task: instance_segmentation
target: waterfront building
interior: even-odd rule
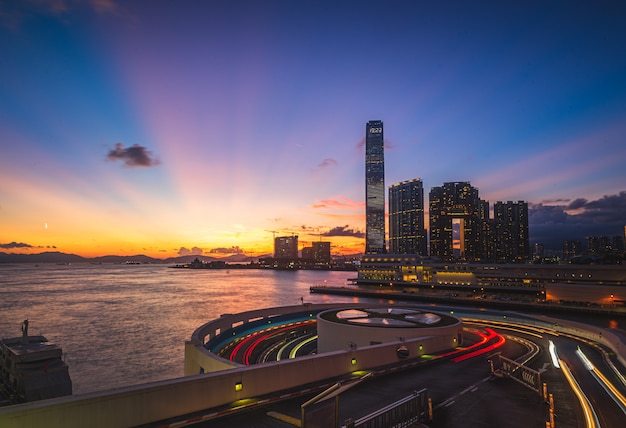
[[[423,187],[421,179],[413,179],[394,184],[389,187],[389,249],[391,253],[398,254],[417,254],[427,256],[427,239],[424,221],[424,202]]]
[[[550,298],[550,293],[560,287],[569,287],[573,285],[590,286],[595,290],[593,295],[585,295],[586,301],[598,304],[615,304],[618,300],[610,301],[610,297],[618,287],[626,286],[626,268],[622,265],[533,264],[519,264],[445,263],[417,255],[387,254],[383,255],[363,255],[356,279],[351,280],[356,284],[413,292],[418,288],[430,293],[440,292],[452,295],[457,294],[462,297],[492,298],[507,295],[523,295],[529,298],[543,300]],[[620,299],[620,305],[625,303]]]
[[[325,242],[322,241],[318,242],[312,242],[312,258],[314,263],[319,264],[330,264],[331,260],[331,247],[330,242]]]
[[[433,187],[429,193],[430,223],[430,255],[446,260],[460,260],[471,261],[483,258],[485,246],[483,234],[485,215],[489,212],[485,208],[485,201],[479,200],[478,189],[471,186],[469,182],[448,182],[439,187]]]
[[[276,236],[274,244],[274,258],[277,259],[290,259],[290,260],[298,258],[298,236],[296,235],[289,236],[277,237]]]
[[[494,233],[495,251],[494,258],[488,258],[500,262],[508,263],[515,262],[521,262],[529,259],[530,253],[528,219],[528,204],[523,201],[513,202],[509,201],[505,203],[499,201],[494,204],[494,218],[495,228]]]
[[[366,184],[366,240],[365,253],[370,254],[386,253],[385,236],[385,201],[384,172],[384,148],[383,125],[382,121],[377,120],[367,122],[366,127],[366,172],[365,176]]]

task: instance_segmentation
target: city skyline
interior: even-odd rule
[[[0,252],[31,253],[58,251],[86,256],[143,254],[160,258],[189,254],[224,256],[242,252],[253,256],[272,253],[273,233],[298,234],[303,247],[321,239],[332,242],[332,254],[353,254],[365,251],[364,122],[380,119],[385,125],[386,184],[421,178],[425,192],[446,182],[467,181],[480,190],[481,198],[490,201],[528,201],[530,244],[543,243],[546,249],[560,249],[564,240],[584,240],[586,236],[622,236],[626,222],[626,59],[622,52],[626,6],[618,2],[527,2],[515,6],[493,2],[429,4],[410,2],[228,2],[194,3],[183,7],[160,1],[129,2],[61,0],[47,2],[27,1],[0,4],[1,54],[6,59],[0,71]]]

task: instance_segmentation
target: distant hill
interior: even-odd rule
[[[123,264],[129,262],[133,263],[152,264],[180,264],[189,263],[197,258],[204,262],[220,260],[231,263],[247,263],[257,261],[259,257],[250,257],[243,254],[238,254],[222,258],[199,255],[188,255],[163,259],[154,258],[144,255],[123,256],[111,255],[87,258],[73,254],[58,252],[44,252],[37,254],[20,254],[0,252],[0,263],[100,263]]]
[[[183,264],[190,263],[197,258],[203,262],[222,261],[229,263],[247,263],[256,262],[261,258],[272,257],[272,253],[255,257],[251,257],[244,254],[236,254],[225,257],[216,257],[201,255],[188,255],[161,259],[139,254],[130,256],[123,256],[111,255],[88,258],[73,254],[58,252],[44,252],[36,254],[20,254],[0,252],[0,263],[98,263],[123,264],[128,262],[132,263],[151,264]],[[345,257],[349,258],[357,257],[361,255],[354,255]]]
[[[74,254],[69,254],[58,252],[45,252],[37,254],[24,254],[6,253],[0,252],[0,263],[76,263],[87,262],[90,260]]]

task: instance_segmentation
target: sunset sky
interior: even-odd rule
[[[530,239],[558,249],[563,239],[583,239],[589,235],[623,235],[626,215],[626,3],[622,1],[441,1],[284,1],[26,0],[0,3],[0,252],[26,253],[59,251],[87,256],[144,254],[161,258],[192,253],[219,256],[242,252],[251,256],[273,252],[273,234],[298,235],[302,247],[320,239],[332,242],[332,254],[350,254],[364,251],[364,137],[367,120],[384,121],[386,185],[421,177],[426,191],[447,181],[470,181],[489,202],[526,200],[530,204]]]

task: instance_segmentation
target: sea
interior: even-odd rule
[[[296,270],[290,271],[247,269],[178,269],[166,264],[65,264],[0,264],[0,338],[19,337],[23,320],[29,320],[29,335],[44,335],[50,342],[61,346],[72,378],[74,395],[175,378],[183,376],[184,360],[184,343],[199,326],[224,314],[278,306],[297,305],[303,303],[363,302],[367,299],[309,293],[312,285],[345,285],[357,272]]]

